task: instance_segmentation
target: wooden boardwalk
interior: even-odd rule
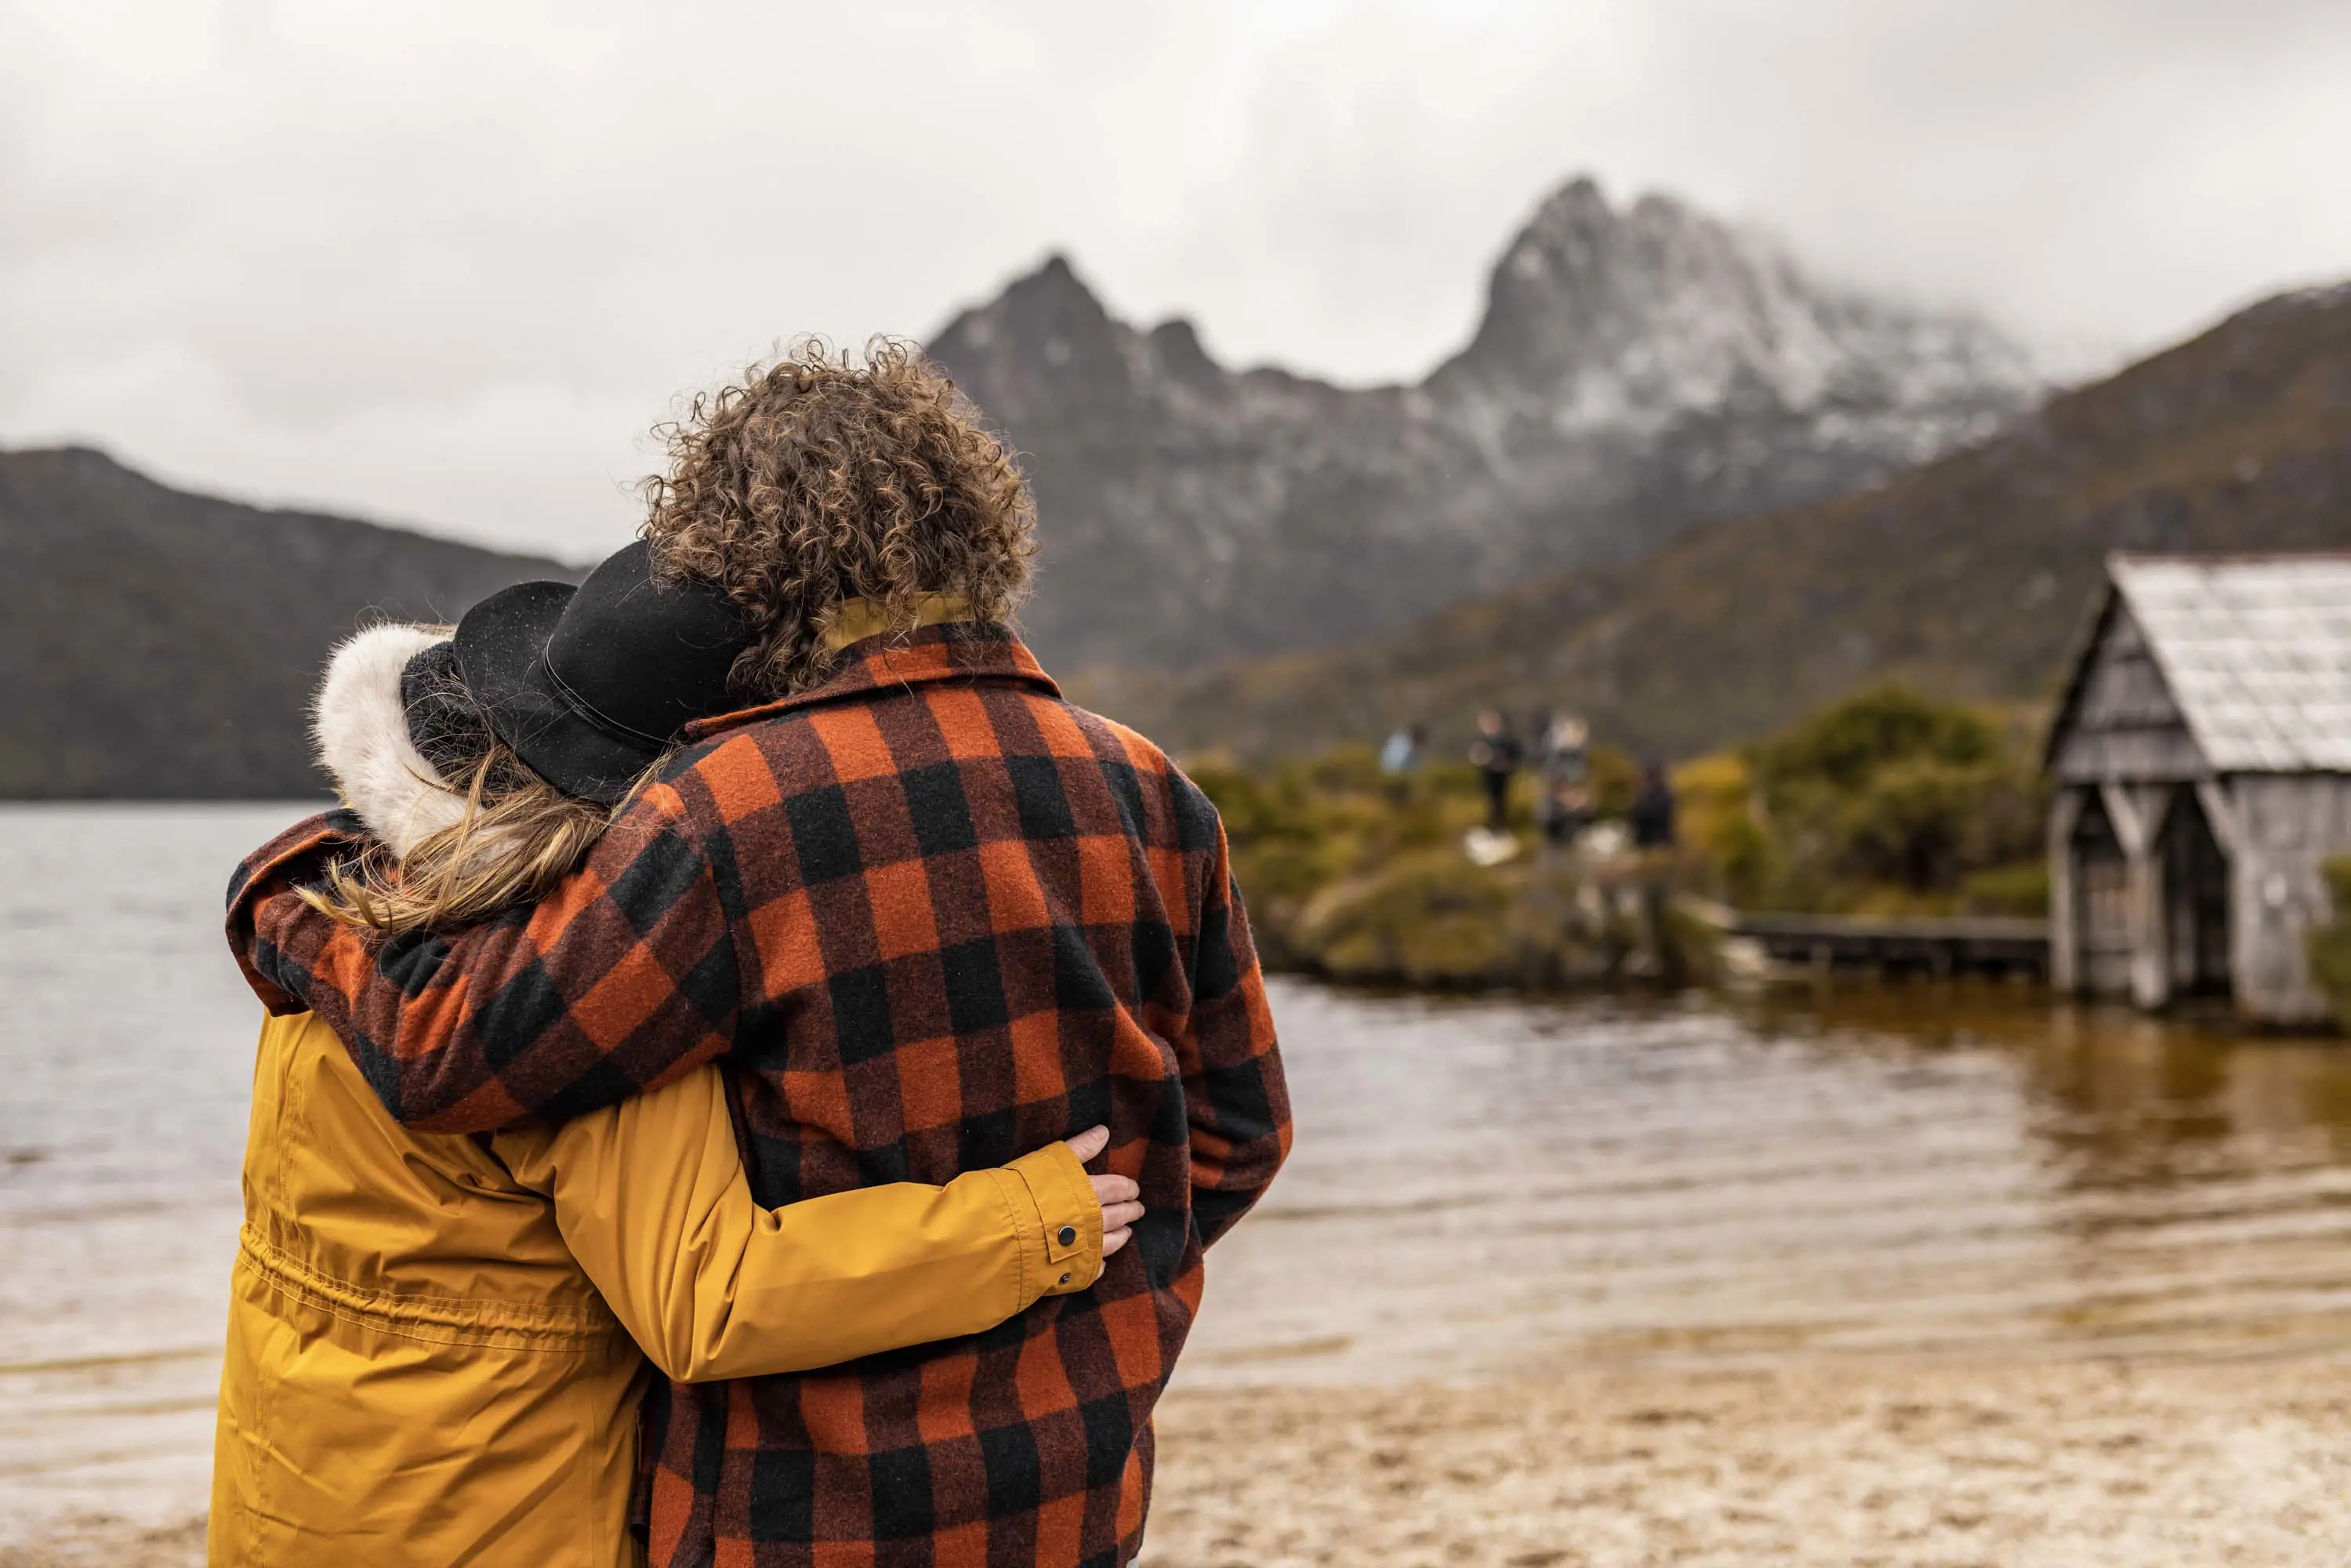
[[[1886,973],[2026,976],[2046,978],[2049,971],[2049,925],[2043,920],[1975,917],[1885,919],[1866,917],[1725,911],[1718,922],[1726,936],[1751,940],[1775,963],[1824,968],[1867,968]]]

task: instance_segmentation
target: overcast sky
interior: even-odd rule
[[[1470,331],[1491,257],[1549,189],[1589,171],[1620,201],[1656,186],[1773,230],[1820,270],[1900,296],[1969,306],[2064,357],[2156,347],[2274,287],[2351,275],[2351,0],[1193,0],[1153,6],[1001,0],[634,5],[230,0],[0,0],[0,444],[89,440],[170,480],[252,498],[300,501],[585,559],[626,538],[650,426],[675,400],[795,332],[925,334],[1058,247],[1123,316],[1191,315],[1217,355],[1358,381],[1417,377]]]

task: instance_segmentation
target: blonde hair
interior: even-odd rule
[[[458,821],[422,838],[402,859],[377,842],[354,862],[330,866],[323,887],[299,889],[304,902],[336,921],[393,936],[419,931],[441,932],[481,922],[508,909],[538,901],[577,868],[654,770],[650,768],[611,809],[565,795],[529,768],[505,744],[486,737],[485,748],[464,788],[465,807]]]

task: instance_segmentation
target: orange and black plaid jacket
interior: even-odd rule
[[[346,814],[311,819],[250,857],[230,886],[229,939],[256,991],[275,1011],[311,1008],[338,1031],[394,1117],[420,1130],[477,1131],[613,1103],[716,1057],[728,1060],[753,1190],[769,1207],[871,1183],[945,1180],[1107,1122],[1106,1168],[1136,1177],[1150,1212],[1093,1291],[1048,1298],[991,1332],[811,1374],[656,1389],[647,1406],[648,1540],[653,1563],[841,1564],[1065,1568],[1129,1563],[1139,1549],[1153,1464],[1151,1414],[1201,1299],[1204,1250],[1262,1194],[1288,1150],[1290,1110],[1263,987],[1215,810],[1162,753],[1129,730],[1068,705],[1024,647],[1000,626],[963,622],[923,629],[910,645],[857,644],[827,684],[783,702],[707,722],[566,883],[542,903],[456,935],[382,937],[328,920],[295,897],[360,831]]]

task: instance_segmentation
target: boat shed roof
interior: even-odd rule
[[[2200,559],[2116,554],[2107,563],[2111,588],[2096,623],[2110,624],[2112,605],[2118,599],[2140,630],[2196,744],[2214,772],[2351,771],[2351,554]],[[2063,729],[2095,648],[2095,637],[2084,657],[2058,720]]]

